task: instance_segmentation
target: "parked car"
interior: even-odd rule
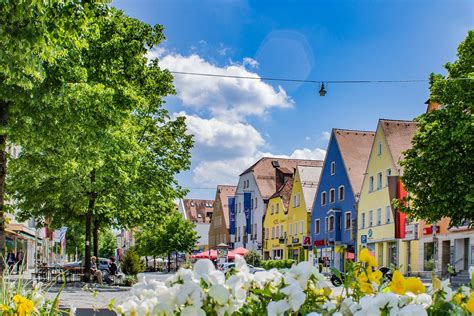
[[[105,258],[98,258],[98,268],[104,275],[109,273],[108,269],[109,259]],[[81,267],[83,266],[82,264],[82,260],[80,260],[78,261],[70,262],[63,265],[63,267],[64,269]]]
[[[227,272],[233,268],[235,268],[235,263],[233,262],[228,262],[230,263],[225,263],[220,265],[218,268],[220,270],[224,272],[225,273]],[[248,268],[249,268],[249,272],[253,274],[258,272],[265,271],[263,268],[255,267],[249,264],[247,264]]]

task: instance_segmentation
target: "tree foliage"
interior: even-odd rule
[[[244,258],[248,264],[249,264],[255,267],[260,267],[263,259],[261,254],[258,250],[254,249],[251,249],[250,251],[245,254]]]
[[[466,39],[458,46],[458,61],[444,65],[449,75],[445,76],[432,74],[430,80],[430,100],[442,105],[441,109],[424,114],[417,118],[417,132],[414,137],[412,149],[408,150],[402,164],[404,168],[403,182],[410,193],[409,203],[406,211],[411,215],[430,222],[439,220],[444,217],[449,217],[453,226],[461,225],[467,220],[474,221],[474,70],[474,31],[470,31]],[[472,80],[452,80],[461,78],[469,78]]]
[[[98,248],[100,257],[110,258],[111,257],[115,257],[115,251],[117,247],[117,239],[115,235],[110,228],[107,228],[100,231],[99,234],[100,235]]]
[[[135,248],[134,249],[133,247],[126,250],[121,267],[124,274],[132,276],[136,276],[140,272],[144,271],[144,267],[139,255],[138,254]]]

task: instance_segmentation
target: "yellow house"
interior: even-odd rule
[[[294,179],[291,194],[291,198],[288,210],[286,232],[287,230],[287,237],[286,241],[288,252],[287,257],[299,261],[310,260],[308,250],[311,245],[310,228],[311,212],[317,189],[318,183],[322,169],[322,167],[308,166],[301,165],[296,167],[294,175]]]
[[[395,197],[393,190],[404,190],[398,178],[404,173],[399,163],[403,158],[403,152],[411,147],[411,141],[416,130],[416,123],[411,121],[404,121],[380,119],[377,128],[361,190],[357,208],[358,236],[358,251],[365,247],[375,254],[379,266],[389,266],[393,264],[404,273],[416,270],[418,259],[418,242],[411,224],[405,216],[392,207],[391,201]]]
[[[285,182],[277,192],[272,195],[269,199],[263,222],[264,234],[264,260],[273,259],[287,259],[285,246],[287,214],[292,186],[294,178],[288,177]]]

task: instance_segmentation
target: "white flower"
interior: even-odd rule
[[[293,283],[288,286],[282,289],[281,290],[280,292],[287,295],[288,297],[287,299],[291,306],[294,312],[298,311],[301,306],[305,301],[306,299],[306,295],[298,283]]]
[[[469,275],[472,280],[472,277],[474,273],[474,266],[470,266],[469,269]]]
[[[192,282],[188,282],[181,285],[177,286],[178,290],[176,296],[176,304],[179,306],[187,304],[193,305],[197,307],[202,307],[202,299],[204,295],[202,288],[197,284]]]
[[[418,295],[413,299],[413,303],[417,304],[422,305],[425,309],[432,305],[433,302],[431,296],[425,293],[423,293]]]
[[[212,286],[211,287],[208,292],[208,295],[214,299],[219,305],[224,305],[229,302],[229,298],[230,296],[229,291],[225,286],[218,284]]]
[[[375,296],[364,296],[359,302],[361,309],[357,311],[354,315],[361,316],[365,316],[380,315],[380,310],[387,307],[390,310],[391,314],[395,314],[398,310],[398,296],[392,293],[379,293]]]
[[[180,315],[183,316],[206,316],[206,315],[205,311],[200,308],[201,307],[193,306],[187,306],[182,310]]]
[[[120,314],[130,315],[131,314],[136,313],[136,312],[138,305],[134,300],[129,300],[120,305],[117,306],[117,309]]]
[[[69,315],[75,315],[76,313],[76,307],[74,305],[70,305]]]
[[[176,273],[168,278],[165,282],[167,285],[171,285],[174,283],[181,281],[185,282],[190,281],[193,279],[193,271],[189,269],[180,268],[177,273]]]
[[[41,294],[42,293],[34,292],[31,298],[31,299],[33,302],[34,306],[38,306],[36,307],[42,306],[45,302],[45,297]]]
[[[278,301],[272,301],[268,304],[267,309],[268,316],[278,316],[283,315],[288,311],[291,309],[291,305],[285,300],[280,300]]]
[[[259,272],[255,274],[254,279],[257,284],[260,288],[263,288],[269,281],[274,286],[278,286],[281,282],[283,278],[283,275],[276,269],[270,269],[272,270]]]
[[[323,305],[322,308],[329,311],[335,309],[337,308],[335,307],[337,307],[335,303],[330,301],[326,301]]]
[[[212,271],[216,271],[214,265],[211,260],[207,259],[199,259],[194,265],[194,269],[193,269],[195,276],[199,279],[203,276],[208,274]]]
[[[408,304],[410,305],[407,305],[401,309],[400,309],[396,315],[401,316],[415,316],[413,315],[420,316],[426,316],[428,315],[425,309],[422,305],[412,304]]]
[[[293,279],[299,282],[300,286],[304,289],[308,288],[307,287],[308,281],[312,275],[318,275],[319,273],[316,267],[315,267],[310,263],[307,261],[303,261],[298,264],[299,265],[294,265],[288,272],[285,277],[285,282],[290,283],[291,283]]]
[[[346,298],[342,301],[341,306],[341,312],[346,315],[351,315],[356,313],[361,307],[350,298]]]

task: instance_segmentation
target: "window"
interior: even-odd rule
[[[377,154],[380,155],[382,154],[382,142],[380,141],[379,140],[378,145]]]
[[[289,226],[289,234],[291,237],[292,233],[292,223],[290,223]]]
[[[280,233],[279,226],[277,226],[276,229],[276,238],[278,239],[280,237]]]
[[[329,221],[328,217],[325,217],[325,231],[327,232],[329,229]]]
[[[375,177],[371,176],[369,178],[369,192],[373,192],[374,188],[374,178]]]
[[[365,213],[362,213],[361,228],[365,228]]]
[[[265,230],[265,239],[268,240],[269,229],[267,227]]]
[[[279,212],[279,208],[280,204],[276,204],[276,214],[280,213]]]
[[[336,190],[332,189],[330,191],[330,203],[334,203],[335,201],[335,191]]]
[[[335,218],[334,215],[331,215],[329,218],[329,231],[333,231],[334,229],[334,222]]]
[[[351,212],[346,212],[345,215],[345,229],[350,229],[351,227]]]
[[[256,210],[257,206],[257,198],[255,198],[254,207]]]
[[[381,225],[382,221],[382,210],[383,209],[379,208],[377,210],[377,225]]]
[[[315,234],[319,234],[320,232],[320,221],[321,220],[317,219],[315,221],[315,228],[314,232]]]
[[[344,196],[345,192],[344,190],[344,186],[340,186],[339,189],[338,195],[338,199],[341,201],[344,200]]]
[[[300,197],[299,193],[296,193],[293,198],[293,207],[299,207],[300,205]]]
[[[298,224],[296,221],[294,224],[294,235],[298,235]]]
[[[272,227],[272,239],[276,238],[275,237],[275,227]]]
[[[237,230],[237,241],[240,242],[240,227],[238,227]]]
[[[390,206],[386,206],[386,222],[387,224],[390,223],[391,219],[391,206],[389,205]]]
[[[271,214],[274,214],[274,205],[271,205]]]
[[[372,227],[373,225],[373,210],[370,210],[369,213],[369,227]]]
[[[321,194],[321,205],[325,205],[326,203],[326,193],[324,190]]]
[[[253,231],[254,235],[254,239],[257,239],[257,223],[255,223],[254,226],[254,233]]]
[[[331,175],[334,175],[335,173],[335,162],[331,162]]]
[[[304,222],[302,221],[300,221],[300,233],[303,234],[304,234]]]
[[[280,232],[282,239],[284,236],[284,228],[283,227],[285,226],[281,225],[280,228]]]
[[[379,172],[377,175],[377,190],[380,190],[382,187],[382,172]]]
[[[390,175],[391,177],[391,170],[390,168],[386,170],[386,178],[387,176],[386,182],[386,186],[388,186],[389,178]]]

